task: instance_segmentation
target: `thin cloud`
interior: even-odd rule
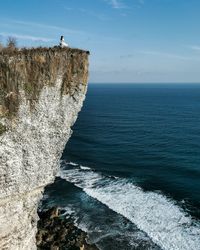
[[[198,51],[200,52],[200,46],[198,45],[192,45],[188,46],[188,47],[193,50]]]
[[[14,20],[10,19],[12,20],[8,20],[12,23],[25,26],[43,29],[56,30],[60,32],[64,32],[66,34],[82,34],[85,32],[78,30],[74,30],[70,29],[57,26],[44,24],[42,23],[31,22],[27,21]]]
[[[65,10],[70,11],[74,9],[69,7],[64,7]]]
[[[26,35],[13,33],[3,33],[5,32],[1,33],[0,34],[3,37],[14,37],[18,39],[21,39],[33,41],[50,42],[55,40],[54,39],[43,37],[39,37]]]
[[[80,14],[84,14],[88,16],[91,16],[92,18],[94,17],[102,21],[106,21],[111,19],[107,16],[103,14],[98,13],[95,11],[90,10],[82,8],[74,9],[76,8],[72,9],[74,8],[65,8],[66,11],[70,11],[77,12]]]
[[[155,56],[159,56],[167,58],[177,59],[182,60],[193,60],[200,61],[200,58],[196,57],[189,57],[171,53],[157,51],[145,50],[137,50],[139,51],[135,51],[134,54],[128,54],[122,55],[121,54],[120,59],[131,59],[135,57],[137,55],[135,54],[150,55]],[[200,47],[199,50],[200,52]]]
[[[119,0],[105,0],[105,2],[106,2],[114,9],[123,9],[128,7],[125,5],[123,1]]]
[[[144,5],[144,0],[138,0],[139,4]]]
[[[129,59],[134,57],[134,55],[132,54],[127,54],[125,55],[120,55],[120,59]]]
[[[127,6],[123,0],[103,0],[108,4],[114,9],[130,9],[129,6]],[[145,0],[136,0],[134,1],[136,5],[137,6],[139,5],[140,6],[145,4]]]
[[[183,60],[198,60],[199,62],[200,58],[189,57],[175,54],[163,52],[157,51],[137,51],[141,54],[148,55],[159,56],[171,58]]]

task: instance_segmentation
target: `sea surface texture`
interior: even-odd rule
[[[58,205],[65,208],[76,220],[77,225],[89,233],[90,241],[95,243],[103,250],[161,249],[170,250],[200,250],[200,85],[190,84],[90,84],[85,104],[73,129],[74,132],[62,155],[61,168],[55,183],[47,188],[42,206]]]

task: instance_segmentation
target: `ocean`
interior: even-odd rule
[[[54,183],[46,188],[44,198],[42,202],[42,207],[56,205],[66,209],[76,221],[77,225],[88,233],[90,242],[95,243],[103,250],[150,249],[185,250],[200,250],[200,84],[89,84],[87,96],[82,110],[73,128],[73,134],[64,151],[61,161],[61,168]]]

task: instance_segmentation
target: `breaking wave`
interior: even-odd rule
[[[117,179],[108,177],[94,171],[87,167],[84,167],[78,164],[67,163],[64,168],[60,170],[60,177],[68,181],[81,188],[85,193],[101,202],[114,211],[122,215],[128,219],[133,223],[141,230],[147,233],[148,236],[158,245],[163,249],[172,250],[184,250],[199,249],[200,243],[200,227],[199,223],[195,221],[174,202],[174,201],[159,193],[153,192],[146,192],[126,179],[122,178]],[[74,166],[73,168],[65,169],[68,164]]]
[[[80,165],[80,168],[83,170],[91,170],[91,168],[84,166]]]

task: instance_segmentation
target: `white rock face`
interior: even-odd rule
[[[59,161],[63,150],[72,132],[71,127],[74,123],[81,108],[84,100],[87,89],[87,85],[84,83],[77,84],[73,96],[70,94],[61,94],[63,74],[58,74],[54,85],[44,85],[40,93],[39,98],[35,104],[34,109],[30,109],[30,104],[21,88],[20,93],[21,99],[17,115],[17,119],[13,120],[12,128],[0,136],[0,249],[21,250],[29,250],[36,249],[36,242],[35,237],[37,229],[37,208],[45,186],[53,181],[59,167]]]

